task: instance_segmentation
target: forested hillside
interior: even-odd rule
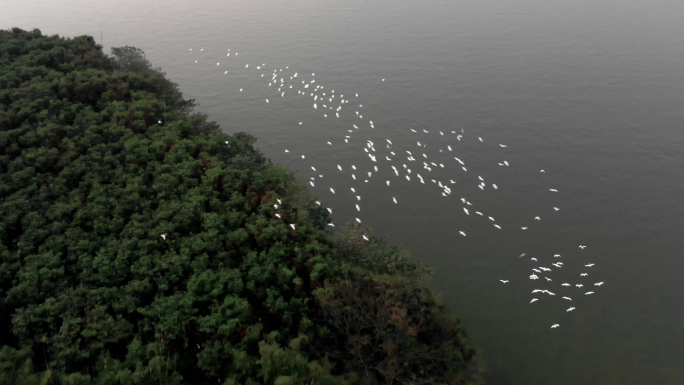
[[[457,319],[424,288],[430,272],[401,249],[355,224],[334,234],[326,232],[327,211],[290,171],[271,162],[251,146],[257,139],[245,133],[225,134],[205,115],[193,113],[194,101],[186,99],[160,69],[151,67],[143,52],[133,47],[114,48],[109,56],[88,35],[69,39],[16,29],[0,32],[0,384],[472,384],[481,383],[475,353]],[[229,131],[247,131],[249,127],[229,127]]]

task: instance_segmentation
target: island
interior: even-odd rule
[[[68,38],[15,28],[0,33],[0,384],[194,384],[481,384],[483,366],[457,317],[426,288],[432,269],[413,260],[408,252],[364,226],[353,223],[332,232],[328,211],[293,171],[272,162],[252,146],[257,139],[246,133],[225,134],[207,115],[193,112],[196,102],[184,98],[178,87],[149,63],[141,49],[120,46],[107,55],[91,36]]]

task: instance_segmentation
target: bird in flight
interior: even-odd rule
[[[503,284],[504,282],[504,284],[509,282],[509,280],[500,280]]]
[[[575,307],[571,307],[567,309],[566,312],[569,312],[575,310]]]
[[[557,324],[553,324],[551,327],[553,330],[553,328],[557,328],[561,325]]]

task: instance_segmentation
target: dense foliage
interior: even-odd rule
[[[89,37],[63,38],[15,29],[0,32],[0,384],[217,384],[480,383],[474,352],[458,322],[423,286],[429,269],[414,262],[402,250],[377,237],[362,241],[356,225],[332,237],[325,231],[328,215],[290,171],[271,163],[251,146],[256,139],[246,133],[225,134],[203,114],[192,114],[193,100],[186,100],[160,69],[153,69],[141,50],[130,47],[114,48],[110,57]]]

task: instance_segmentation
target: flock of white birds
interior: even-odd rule
[[[353,207],[357,214],[355,221],[361,223],[361,204],[363,187],[373,179],[380,179],[387,187],[400,183],[416,183],[428,186],[434,190],[436,196],[449,197],[456,193],[456,179],[463,183],[463,179],[470,177],[480,190],[497,190],[499,186],[486,180],[469,169],[463,155],[458,154],[458,143],[469,140],[484,143],[484,138],[468,134],[465,129],[439,128],[435,129],[409,128],[417,137],[412,149],[399,150],[391,138],[357,141],[354,137],[358,134],[375,128],[373,121],[364,117],[364,109],[357,92],[337,92],[317,82],[314,73],[301,74],[289,68],[270,68],[265,64],[235,63],[239,54],[228,49],[223,60],[231,60],[229,70],[222,71],[224,76],[240,68],[245,71],[251,71],[272,89],[272,102],[279,98],[298,97],[324,118],[339,119],[342,133],[338,138],[324,142],[326,146],[346,145],[344,152],[361,151],[362,155],[357,164],[345,165],[339,164],[332,170],[322,170],[325,166],[320,164],[307,166],[314,172],[307,182],[319,193],[328,192],[336,194],[335,188],[325,186],[324,174],[332,173],[333,179],[349,178]],[[554,274],[565,268],[565,261],[560,254],[555,254],[542,264],[535,256],[528,259],[535,264],[527,279],[537,281],[552,289],[534,289],[529,303],[533,304],[543,298],[548,299],[555,298],[572,303],[574,295],[588,296],[605,283],[589,279],[589,271],[594,267],[595,263],[583,263],[584,271],[576,277],[569,277],[558,283]],[[514,227],[498,223],[494,217],[474,205],[465,197],[457,197],[464,215],[480,217],[499,230],[507,227],[524,231],[530,225]],[[438,141],[440,145],[438,153],[428,155],[428,143],[420,139],[424,135],[439,136]],[[201,55],[194,63],[213,62],[203,54],[204,49],[190,50],[192,56]],[[307,160],[306,154],[298,154],[282,149],[295,159]],[[501,159],[496,161],[497,167],[512,167],[507,160]],[[318,123],[303,120],[290,123],[295,126]],[[556,206],[547,208],[550,216],[562,209]],[[245,85],[234,87],[239,92],[249,92]],[[558,190],[552,186],[548,188],[548,194],[559,194]],[[465,229],[455,229],[454,233],[466,237]],[[504,155],[507,144],[497,143]],[[394,205],[400,203],[396,196],[389,196]],[[279,200],[273,207],[275,211],[283,203]],[[575,306],[569,306],[565,313],[576,310]],[[587,246],[578,244],[580,254]],[[541,216],[535,216],[531,221],[542,221]],[[289,227],[295,232],[296,224],[290,222]],[[501,284],[508,284],[510,279],[500,279]],[[560,323],[553,323],[551,329],[559,328]],[[367,235],[360,234],[363,240],[370,241]],[[221,60],[215,63],[221,71]],[[271,103],[268,98],[264,98],[265,105]],[[275,217],[281,219],[281,215],[276,212]],[[527,257],[524,252],[519,258]],[[327,208],[331,215],[333,209]],[[328,225],[334,228],[334,222]],[[542,169],[539,173],[547,173]]]

